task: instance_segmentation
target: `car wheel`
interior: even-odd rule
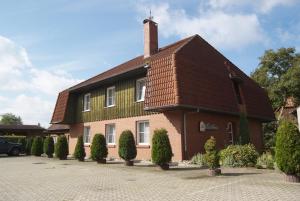
[[[13,148],[11,152],[11,155],[15,156],[19,156],[20,152],[19,149],[15,148]]]

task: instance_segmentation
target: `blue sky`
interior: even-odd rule
[[[143,53],[143,29],[142,20],[147,17],[151,8],[155,20],[159,27],[159,45],[163,46],[194,34],[199,34],[245,72],[249,74],[258,66],[259,58],[266,49],[276,49],[282,47],[295,47],[299,53],[300,47],[300,0],[197,0],[150,1],[146,0],[129,1],[105,0],[45,0],[41,1],[31,0],[18,1],[14,0],[0,0],[0,114],[11,112],[21,116],[25,123],[33,124],[41,123],[47,127],[50,120],[58,92],[72,85]]]

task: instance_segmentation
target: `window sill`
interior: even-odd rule
[[[144,98],[143,100],[136,100],[137,104],[139,102],[144,102]]]
[[[89,143],[84,143],[84,147],[90,147],[92,145]]]
[[[90,112],[90,110],[84,110],[81,112]]]
[[[104,107],[107,108],[115,107],[115,105],[110,105],[108,106]]]
[[[144,148],[145,149],[150,148],[150,145],[144,144],[139,144],[135,146],[138,148]]]
[[[108,144],[107,147],[110,148],[116,148],[116,145],[114,144]]]

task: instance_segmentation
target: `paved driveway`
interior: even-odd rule
[[[173,168],[169,171],[162,171],[158,170],[154,167],[147,167],[140,165],[136,167],[125,167],[121,164],[113,164],[99,165],[93,162],[87,162],[81,163],[73,160],[61,161],[55,159],[51,159],[36,157],[0,157],[0,201],[13,201],[20,200],[24,201],[45,200],[61,201],[82,200],[195,200],[211,200],[215,201],[220,200],[245,200],[296,201],[300,201],[300,184],[287,183],[283,181],[282,175],[273,171],[252,169],[222,169],[224,175],[213,178],[206,176],[206,170],[194,169]]]

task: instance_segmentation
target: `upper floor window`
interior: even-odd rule
[[[105,127],[105,131],[107,144],[115,144],[115,124],[106,124]]]
[[[144,101],[146,87],[145,83],[146,85],[146,80],[145,78],[140,78],[142,79],[138,79],[136,82],[136,101]]]
[[[109,107],[114,106],[115,104],[115,86],[114,86],[107,88],[106,95],[106,106]]]
[[[84,97],[84,111],[90,111],[90,98],[91,94],[89,93],[87,94],[85,94]]]
[[[149,121],[138,121],[137,124],[137,138],[138,144],[143,145],[149,145],[150,132],[149,127]]]
[[[90,144],[90,127],[89,126],[85,126],[84,128],[83,137],[84,144]]]

